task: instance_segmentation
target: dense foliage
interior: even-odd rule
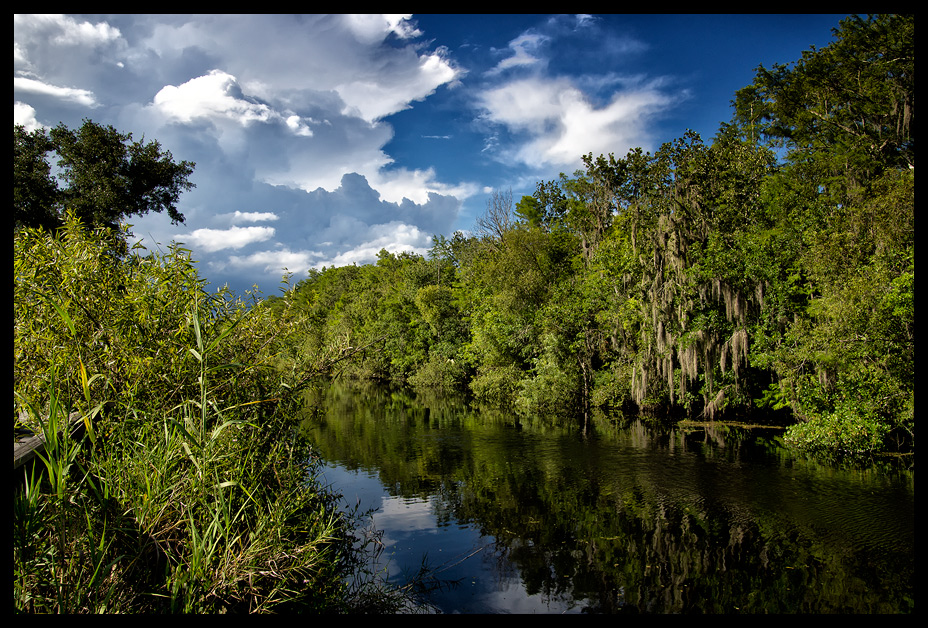
[[[509,193],[495,192],[473,235],[436,236],[428,257],[382,251],[376,265],[315,270],[292,289],[294,307],[310,316],[311,330],[291,359],[315,362],[327,355],[340,374],[436,387],[468,387],[477,398],[509,404],[523,412],[584,416],[592,405],[672,416],[718,416],[766,412],[792,423],[787,440],[807,449],[856,454],[914,447],[914,20],[913,16],[880,16],[843,20],[830,47],[809,50],[797,64],[758,69],[755,82],[736,93],[733,118],[708,144],[691,131],[650,154],[636,148],[623,157],[585,155],[583,170],[538,184],[535,193],[514,204]],[[285,303],[271,298],[272,310]]]
[[[70,213],[57,233],[23,227],[14,237],[14,432],[26,429],[45,436],[46,450],[14,477],[13,556],[14,609],[18,612],[249,612],[294,610],[337,613],[365,607],[382,594],[352,579],[358,569],[351,520],[342,513],[337,496],[315,478],[317,461],[307,441],[297,438],[294,417],[301,404],[295,394],[304,382],[279,365],[281,348],[292,345],[300,323],[224,291],[208,292],[187,251],[178,247],[151,253],[139,248],[120,255],[126,237],[105,227],[89,229]],[[62,430],[69,414],[77,412],[87,432],[77,439]],[[396,603],[385,596],[376,603]]]
[[[79,129],[73,130],[62,123],[48,131],[41,127],[28,133],[22,125],[14,125],[13,204],[14,230],[24,227],[55,229],[63,223],[66,211],[73,211],[84,225],[116,228],[127,216],[166,211],[174,224],[184,222],[184,216],[176,208],[181,193],[196,186],[188,180],[196,164],[186,161],[175,163],[171,151],[163,151],[158,141],[132,141],[132,133],[124,134],[111,127],[85,120]],[[49,153],[57,156],[58,175],[53,177]]]

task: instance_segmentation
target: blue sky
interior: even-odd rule
[[[533,192],[536,182],[575,172],[584,153],[622,155],[635,146],[651,151],[693,129],[708,142],[729,115],[734,92],[752,81],[756,66],[795,62],[808,48],[828,45],[842,15],[14,15],[14,122],[33,128],[63,123],[76,128],[85,117],[160,144],[178,160],[195,161],[194,190],[184,194],[179,205],[187,224],[173,226],[165,214],[130,218],[136,238],[154,250],[176,240],[192,250],[202,275],[215,285],[227,284],[239,294],[257,284],[262,294],[277,294],[285,267],[299,281],[311,267],[372,263],[381,249],[427,253],[432,235],[471,230],[493,189],[512,190],[514,199]]]

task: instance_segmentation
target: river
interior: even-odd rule
[[[464,398],[423,396],[404,390],[335,385],[312,389],[302,429],[322,461],[322,479],[343,495],[345,506],[371,512],[370,524],[381,548],[376,565],[395,585],[419,573],[433,611],[445,613],[914,613],[914,471],[886,465],[861,467],[835,466],[794,454],[780,442],[781,429],[699,424],[660,428],[635,420],[597,419],[589,430],[518,418],[512,414],[471,405]]]

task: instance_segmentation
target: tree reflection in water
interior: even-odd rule
[[[362,499],[376,509],[374,523],[382,532],[392,580],[397,583],[419,569],[424,555],[436,580],[455,586],[437,588],[429,599],[443,612],[821,613],[825,612],[894,613],[914,611],[914,474],[910,471],[840,468],[793,457],[778,443],[776,430],[693,424],[658,429],[633,420],[623,427],[601,420],[591,432],[519,418],[502,412],[471,407],[461,398],[425,398],[406,391],[336,385],[315,390],[303,429],[327,464],[327,476],[350,500]]]

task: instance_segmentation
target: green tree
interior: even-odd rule
[[[51,174],[51,168],[46,159],[46,154],[53,149],[53,145],[44,128],[27,134],[22,125],[14,125],[14,171],[13,190],[14,228],[26,227],[35,228],[55,224],[58,220],[56,209],[58,191],[56,183]]]
[[[776,380],[762,401],[779,406],[789,405],[800,422],[788,431],[789,442],[812,449],[864,453],[884,448],[914,446],[914,31],[914,16],[847,17],[834,32],[836,40],[825,48],[806,51],[798,63],[758,69],[755,83],[737,92],[735,122],[746,140],[786,149],[786,159],[764,183],[760,193],[770,227],[754,240],[769,252],[764,277],[764,313],[759,322],[751,357],[774,372]]]
[[[819,183],[827,188],[835,184],[850,184],[879,175],[883,168],[914,167],[915,152],[914,131],[914,15],[880,15],[866,17],[850,16],[834,29],[835,41],[821,49],[811,48],[793,65],[776,64],[770,69],[759,67],[753,84],[737,92],[735,100],[736,116],[751,137],[765,137],[796,153],[812,157],[821,176]]]
[[[22,125],[14,125],[14,230],[24,227],[39,227],[50,230],[61,226],[66,208],[71,210],[85,227],[104,226],[112,229],[127,216],[166,211],[174,224],[185,222],[184,216],[176,208],[181,193],[196,186],[188,180],[196,164],[188,161],[175,162],[170,151],[164,151],[157,141],[133,141],[131,133],[124,135],[111,126],[104,126],[86,119],[78,130],[73,130],[61,123],[48,132],[42,128],[28,133]],[[57,156],[58,178],[64,185],[60,186],[52,176],[48,156],[49,152]]]

